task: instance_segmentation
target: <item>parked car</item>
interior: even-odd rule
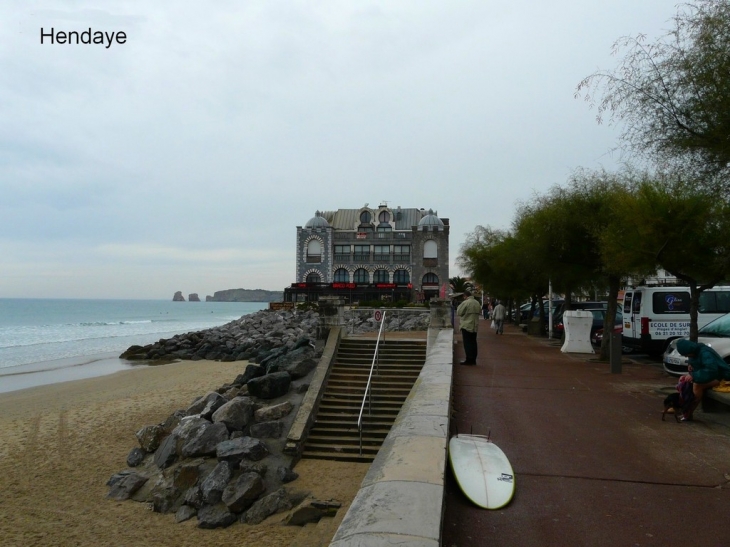
[[[594,323],[591,332],[592,334],[595,329],[603,327],[603,313],[607,308],[607,302],[592,302],[571,302],[571,311],[581,310],[588,311],[597,311],[594,314]],[[563,315],[565,311],[565,305],[563,301],[557,308],[553,316],[553,337],[560,337],[564,334]],[[546,323],[546,332],[548,327]]]
[[[591,342],[594,346],[601,346],[605,325],[602,324],[600,328],[592,329]],[[617,308],[614,324],[613,332],[620,335],[623,330],[623,315],[621,310]],[[631,353],[631,348],[623,347],[623,353]],[[605,310],[603,313],[603,321],[605,321]]]
[[[519,317],[518,324],[523,324],[528,322],[530,313],[531,303],[526,303],[519,307]],[[553,318],[555,315],[564,301],[561,299],[553,299]],[[549,305],[549,301],[545,300],[543,302],[543,314],[547,323],[547,317]],[[539,317],[539,303],[537,303],[532,317]],[[513,320],[518,316],[516,310],[513,314]]]
[[[730,363],[730,313],[727,313],[701,328],[698,332],[698,341],[712,347],[726,362]],[[680,354],[676,349],[676,343],[680,338],[671,341],[663,355],[663,367],[666,372],[673,375],[682,375],[688,373],[688,366],[687,357]]]

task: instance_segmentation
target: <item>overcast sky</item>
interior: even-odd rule
[[[132,1],[4,1],[0,7],[0,297],[171,298],[176,290],[203,295],[230,288],[281,290],[295,280],[295,231],[318,211],[379,205],[432,208],[451,220],[451,276],[461,274],[453,264],[466,234],[480,224],[509,229],[518,202],[566,181],[575,168],[614,168],[620,158],[611,153],[619,128],[595,124],[595,112],[573,95],[579,81],[592,72],[617,66],[610,47],[618,37],[645,32],[652,41],[669,28],[676,3],[668,0],[438,1]],[[40,44],[40,30],[125,32],[125,44],[97,45]]]

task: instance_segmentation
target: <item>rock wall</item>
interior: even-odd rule
[[[333,514],[339,506],[339,502],[315,500],[284,485],[298,477],[291,469],[293,459],[283,453],[285,437],[296,415],[322,352],[322,344],[315,344],[313,336],[319,316],[313,312],[298,313],[261,311],[217,328],[181,336],[171,341],[160,340],[156,348],[132,353],[138,355],[170,349],[168,355],[179,355],[183,351],[192,358],[214,351],[230,350],[229,356],[248,352],[258,364],[250,363],[230,382],[211,392],[200,396],[185,408],[176,410],[162,423],[146,426],[136,433],[138,444],[127,455],[128,468],[110,477],[108,498],[115,500],[132,500],[149,504],[155,512],[174,513],[177,523],[196,517],[200,528],[226,527],[236,522],[258,524],[273,513],[290,510],[286,523],[294,525],[302,525]],[[199,348],[190,354],[194,347],[182,349],[188,342]]]
[[[182,334],[144,346],[132,346],[119,356],[128,360],[199,360],[203,359],[227,361],[246,360],[263,364],[271,359],[285,359],[287,354],[308,345],[311,341],[315,340],[319,316],[317,312],[311,311],[302,312],[282,310],[278,311],[262,310],[221,326],[201,331]]]

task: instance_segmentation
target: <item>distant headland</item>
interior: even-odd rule
[[[229,290],[216,291],[213,296],[209,295],[205,297],[205,302],[279,302],[283,300],[283,291],[272,291],[260,289],[227,289]],[[176,291],[173,297],[173,301],[185,302],[186,300],[181,291]],[[197,293],[191,293],[188,297],[188,301],[193,302],[199,302],[201,301]]]

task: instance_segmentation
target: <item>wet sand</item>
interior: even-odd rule
[[[196,527],[196,519],[176,525],[173,515],[154,514],[146,505],[132,501],[118,502],[105,499],[108,489],[106,482],[112,474],[126,468],[126,455],[137,443],[134,433],[143,426],[159,423],[175,410],[186,407],[194,398],[231,380],[245,368],[245,364],[198,361],[151,367],[139,367],[105,376],[32,388],[0,395],[0,544],[9,546],[88,545],[143,545],[184,546],[222,544],[269,547],[288,546],[300,532],[300,528],[280,525],[281,516],[274,515],[258,526],[237,524],[222,530],[201,530]],[[301,475],[291,486],[311,491],[314,496],[325,499],[333,498],[344,502],[338,516],[344,515],[369,466],[362,464],[302,460],[295,469]]]

